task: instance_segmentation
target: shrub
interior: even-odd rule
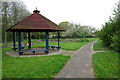
[[[100,30],[102,31],[98,31],[100,32],[98,33],[100,38],[104,43],[107,47],[111,48],[115,51],[119,51],[120,53],[120,39],[119,41],[120,37],[120,8],[119,10],[120,6],[119,8],[120,4],[119,3],[117,7],[114,11],[116,13],[114,14],[115,16],[110,18],[110,20],[109,21],[105,23],[106,24],[102,26],[104,27]],[[120,3],[120,1],[118,2]]]
[[[110,46],[116,51],[120,52],[120,30],[119,32],[115,32],[117,33],[113,35],[112,38],[112,42]]]

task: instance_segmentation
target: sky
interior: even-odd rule
[[[59,22],[67,21],[83,25],[92,26],[96,28],[97,29],[98,29],[102,28],[102,24],[103,24],[108,21],[110,16],[112,16],[113,12],[113,9],[117,6],[114,4],[118,3],[119,0],[23,0],[23,1],[27,7],[27,8],[32,14],[32,11],[36,9],[36,6],[39,11],[40,9],[40,14],[42,14],[44,16],[57,24],[61,23]]]

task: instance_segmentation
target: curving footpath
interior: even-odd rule
[[[54,77],[56,78],[95,78],[95,77],[92,67],[92,55],[94,52],[92,49],[93,44],[97,42],[97,40],[95,41],[93,41],[87,44],[75,52],[75,53],[72,57],[60,72],[57,76]]]

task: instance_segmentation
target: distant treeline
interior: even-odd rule
[[[96,37],[97,36],[96,33],[97,32],[96,28],[95,28],[91,26],[87,26],[74,23],[72,23],[67,21],[63,21],[65,22],[62,22],[58,25],[63,27],[62,28],[66,30],[66,31],[61,33],[62,37],[70,38],[74,38],[87,37]]]

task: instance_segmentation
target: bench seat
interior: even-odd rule
[[[34,52],[43,51],[48,51],[46,50],[20,50],[23,52],[31,52],[36,51]]]
[[[20,48],[24,49],[25,47],[29,47],[27,46],[23,46]],[[19,48],[13,48],[13,51],[15,49],[16,50]]]
[[[50,46],[53,50],[55,48],[60,49],[62,47],[55,46],[51,46],[50,44],[49,48]]]
[[[32,52],[34,55],[36,51],[37,52],[42,51],[47,52],[47,50],[22,50],[18,53],[23,54],[25,52]]]

